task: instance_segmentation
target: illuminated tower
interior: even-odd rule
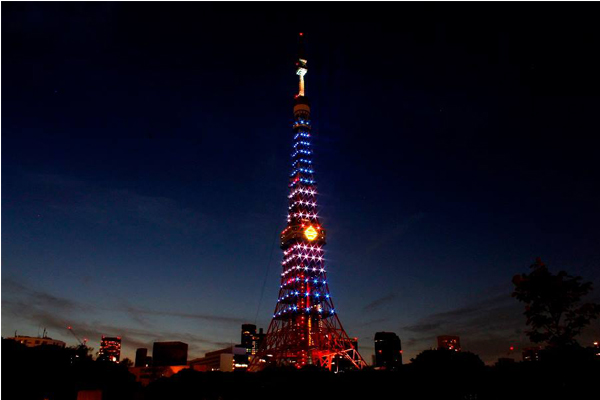
[[[299,91],[295,98],[293,131],[292,170],[289,182],[289,201],[287,225],[281,234],[281,247],[283,251],[281,282],[277,304],[265,339],[251,365],[250,370],[258,370],[268,364],[302,366],[312,364],[331,369],[335,359],[345,359],[344,363],[360,368],[366,365],[356,348],[355,342],[344,331],[333,305],[327,281],[323,250],[326,240],[326,232],[319,220],[317,208],[317,193],[312,160],[310,105],[305,93],[304,78],[307,72],[307,64],[302,43],[302,33],[300,33],[300,48],[296,71],[299,78]]]

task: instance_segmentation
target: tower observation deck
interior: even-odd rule
[[[363,368],[366,364],[358,352],[356,342],[348,336],[342,326],[332,300],[328,285],[323,247],[326,243],[326,231],[319,220],[317,202],[317,190],[312,159],[313,154],[312,143],[310,104],[305,93],[305,76],[308,72],[303,43],[303,34],[300,32],[298,59],[296,63],[296,73],[299,78],[299,90],[294,102],[293,143],[291,158],[292,169],[289,180],[289,200],[287,225],[280,235],[283,254],[281,281],[278,299],[266,337],[250,366],[250,371],[257,371],[268,365],[292,365],[300,368],[311,363],[331,370],[335,360],[355,368]]]

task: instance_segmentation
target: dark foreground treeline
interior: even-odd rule
[[[266,370],[260,373],[227,373],[211,372],[207,373],[185,370],[170,378],[162,378],[143,388],[137,384],[124,366],[108,362],[94,361],[72,349],[40,348],[28,348],[14,345],[3,339],[2,352],[2,398],[76,400],[78,389],[102,389],[104,400],[148,400],[211,399],[234,400],[257,399],[265,400],[356,399],[576,399],[596,398],[600,373],[600,360],[595,359],[593,352],[580,348],[543,353],[540,362],[521,362],[485,367],[477,355],[467,352],[425,351],[398,371],[381,371],[367,370],[334,374],[314,367],[301,370],[281,368]]]

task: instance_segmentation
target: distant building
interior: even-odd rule
[[[446,335],[442,335],[437,337],[438,350],[442,350],[461,351],[460,339],[459,336]]]
[[[375,343],[375,362],[374,364],[375,368],[381,369],[394,370],[399,368],[402,364],[402,355],[401,342],[398,336],[393,332],[377,332],[374,339]]]
[[[525,347],[527,348],[523,348],[522,355],[523,361],[539,361],[539,351],[542,349],[539,347]]]
[[[191,360],[189,364],[192,369],[203,371],[214,371],[231,372],[237,369],[246,369],[248,366],[248,354],[245,346],[231,346],[229,347],[215,351],[206,353],[205,357]]]
[[[145,348],[138,348],[136,351],[135,362],[134,366],[137,367],[146,367],[150,366],[150,358],[147,354],[148,350]]]
[[[256,325],[252,324],[242,324],[241,341],[241,345],[246,348],[247,354],[255,354],[257,350],[256,342],[255,337],[256,339]]]
[[[256,325],[252,324],[243,324],[241,334],[241,345],[247,349],[247,354],[252,355],[256,354],[265,335],[261,327],[259,333],[256,332]]]
[[[121,337],[110,337],[102,336],[98,357],[99,360],[104,360],[118,363],[120,361],[121,343]]]
[[[512,358],[504,357],[500,357],[495,364],[496,367],[500,366],[513,365],[515,362],[516,361]]]
[[[165,366],[155,367],[151,366],[145,367],[131,367],[128,369],[130,373],[134,375],[137,382],[139,382],[144,386],[160,378],[167,378],[172,376],[184,369],[191,368],[186,365],[180,365],[178,366]]]
[[[188,345],[185,343],[177,341],[172,342],[155,342],[153,345],[153,351],[152,355],[153,359],[153,366],[172,366],[187,365]]]
[[[102,400],[102,390],[98,389],[94,389],[96,390],[79,390],[77,393],[77,400]]]
[[[51,338],[46,336],[42,337],[16,336],[12,337],[7,338],[7,339],[16,341],[23,344],[28,347],[47,346],[57,346],[65,349],[66,343],[59,340],[55,340]]]
[[[263,328],[259,328],[259,331],[255,337],[256,346],[257,350],[261,345],[263,341],[266,336],[266,333],[264,333]]]
[[[139,382],[144,386],[160,378],[169,377],[184,369],[190,368],[187,362],[188,352],[188,344],[177,341],[172,342],[155,342],[153,345],[153,357],[148,356],[148,349],[144,348],[137,348],[136,353],[135,367],[129,367],[129,372],[135,376],[137,382]]]

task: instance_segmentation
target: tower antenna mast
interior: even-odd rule
[[[302,32],[299,35],[298,61],[296,63],[297,68],[296,72],[299,77],[299,88],[298,97],[302,97],[305,96],[305,88],[304,77],[307,72],[307,61],[305,56],[304,41],[304,36]]]

